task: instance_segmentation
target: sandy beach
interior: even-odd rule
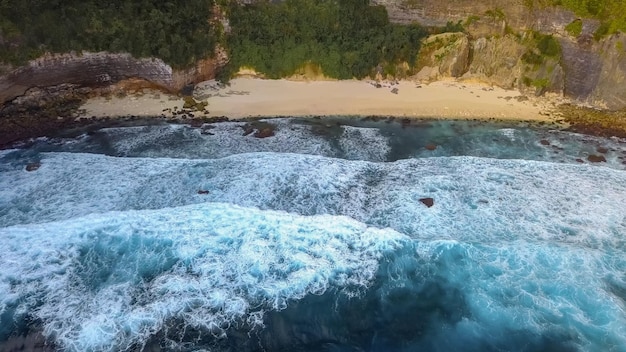
[[[355,80],[333,81],[310,81],[268,80],[246,77],[232,79],[228,86],[222,87],[212,80],[197,85],[194,95],[198,101],[208,101],[208,114],[202,116],[225,116],[232,119],[265,116],[296,116],[349,115],[368,116],[373,115],[415,118],[498,119],[533,121],[555,121],[548,112],[554,107],[546,99],[528,98],[515,91],[473,83],[450,81],[441,81],[425,84],[410,81],[386,82],[362,81]],[[180,109],[183,105],[182,98],[169,96],[162,93],[151,92],[147,94],[105,98],[92,98],[83,105],[84,116],[109,117],[133,115],[140,116],[171,116],[170,109]]]

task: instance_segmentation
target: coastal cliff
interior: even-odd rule
[[[626,109],[626,35],[618,31],[611,35],[597,36],[602,22],[593,18],[582,18],[571,10],[551,7],[533,7],[516,0],[498,0],[487,2],[479,2],[464,0],[454,2],[429,0],[377,0],[373,2],[385,6],[392,22],[401,23],[418,22],[432,26],[460,21],[466,30],[464,34],[432,36],[424,41],[425,46],[420,53],[418,78],[430,81],[447,77],[474,80],[508,89],[517,89],[528,94],[557,93],[580,103],[595,107],[615,110]],[[537,39],[543,36],[551,36],[558,42],[559,50],[552,55],[546,55],[537,49]],[[577,24],[581,27],[577,30],[570,29]],[[537,55],[531,57],[529,52]]]
[[[219,50],[215,58],[208,58],[199,60],[190,68],[176,70],[158,58],[137,59],[128,54],[109,53],[105,52],[95,53],[86,52],[80,53],[49,55],[39,58],[0,77],[0,104],[25,94],[29,88],[55,86],[63,84],[71,84],[88,87],[104,87],[128,79],[140,79],[146,86],[154,87],[175,93],[187,85],[214,78],[216,70],[223,65],[226,58],[223,50]]]
[[[336,75],[354,77],[353,72],[367,72],[367,65],[377,65],[378,77],[393,79],[405,78],[426,82],[452,78],[517,90],[526,95],[542,95],[550,93],[587,106],[613,110],[626,109],[626,37],[621,30],[608,31],[607,23],[591,15],[585,16],[564,7],[534,6],[537,1],[495,0],[489,2],[418,0],[373,0],[370,4],[377,8],[366,16],[371,23],[365,26],[385,26],[392,35],[371,47],[383,47],[386,55],[375,59],[355,50],[352,42],[346,52],[326,52],[327,47],[319,43],[308,50],[318,53],[324,60],[329,59],[334,72],[320,72],[331,77]],[[236,28],[243,25],[255,30],[255,21],[239,23],[243,12],[224,11],[214,6],[208,11],[213,35],[221,43],[208,55],[193,56],[192,65],[177,66],[155,57],[140,58],[136,54],[86,51],[61,54],[47,54],[23,64],[0,63],[0,118],[18,118],[35,104],[35,112],[48,111],[51,118],[64,117],[65,112],[55,108],[62,104],[53,101],[55,95],[62,101],[75,101],[115,89],[149,87],[175,94],[200,82],[221,76],[226,77],[238,67],[225,67],[237,52],[226,39],[234,22],[236,34],[251,33]],[[291,67],[310,63],[298,46],[285,39]],[[411,44],[408,60],[389,51],[405,52],[407,35],[416,45]],[[265,50],[263,43],[255,43],[245,55],[260,60],[255,50]],[[15,46],[10,37],[0,27],[0,45]],[[291,28],[286,21],[280,33],[298,33],[297,27]],[[302,1],[317,12],[329,10],[308,2]],[[355,6],[352,10],[340,9],[347,12],[339,17],[364,9]],[[312,10],[290,8],[290,15]],[[347,65],[362,66],[359,70],[344,69]],[[7,131],[15,127],[5,121],[3,125]],[[355,22],[346,24],[344,29],[353,26]],[[239,42],[246,42],[246,38],[238,38]],[[399,28],[405,26],[413,32]],[[277,5],[264,4],[265,8]],[[389,20],[394,27],[386,26]],[[412,50],[418,50],[416,58]],[[269,67],[266,59],[260,59]],[[398,43],[387,42],[399,39]]]

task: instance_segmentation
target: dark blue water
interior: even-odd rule
[[[174,124],[110,128],[28,143],[28,148],[0,151],[0,341],[10,341],[17,336],[41,331],[51,349],[66,351],[571,351],[626,351],[626,141],[580,135],[539,126],[453,121],[390,122],[336,118],[319,120],[267,120],[276,126],[276,136],[263,139],[243,135],[242,123],[221,123],[202,129]],[[607,162],[589,163],[588,155],[603,155]],[[28,173],[25,166],[38,161],[41,168]],[[434,206],[426,207],[422,198],[433,198]]]

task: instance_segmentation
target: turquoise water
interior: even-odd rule
[[[222,123],[203,130],[181,125],[146,125],[73,132],[63,137],[42,139],[0,154],[0,341],[40,330],[54,349],[65,351],[203,351],[626,351],[626,141],[585,136],[536,126],[454,121],[393,122],[335,118],[267,120],[276,126],[276,136],[263,139],[243,135],[242,122]],[[603,155],[607,162],[589,163],[588,155]],[[27,173],[26,164],[39,161],[41,168]],[[428,197],[435,199],[430,209],[419,200]]]

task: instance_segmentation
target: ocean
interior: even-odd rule
[[[155,123],[70,131],[63,135],[38,139],[0,153],[0,351],[478,351],[626,351],[626,139],[592,137],[536,124],[473,121],[337,118],[267,119],[250,127],[244,122],[227,122],[196,127]],[[249,128],[271,126],[275,135],[256,139]],[[46,341],[28,345],[34,335]]]

